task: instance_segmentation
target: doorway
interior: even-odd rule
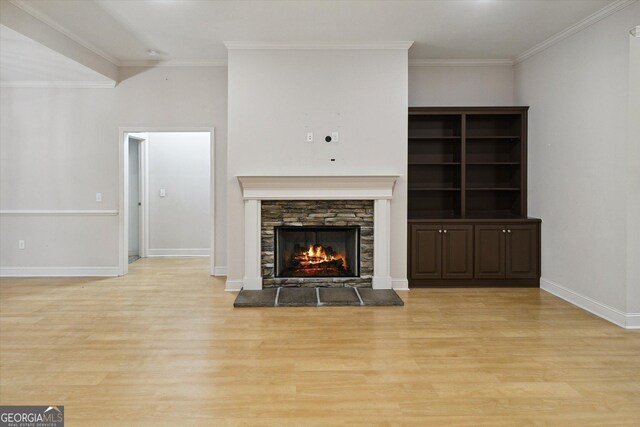
[[[129,207],[128,218],[128,265],[143,257],[146,257],[146,246],[142,240],[144,235],[143,230],[145,228],[146,216],[141,212],[143,204],[143,197],[146,193],[142,171],[147,169],[143,166],[143,145],[146,141],[145,134],[128,134],[128,140],[129,172],[127,185],[129,190],[128,203]]]
[[[120,128],[120,135],[120,247],[119,266],[121,275],[127,274],[129,262],[135,262],[138,258],[188,256],[209,257],[209,274],[214,275],[214,235],[214,128]]]

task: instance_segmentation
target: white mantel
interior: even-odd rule
[[[345,176],[237,176],[241,188],[245,206],[245,262],[243,282],[243,288],[249,290],[262,290],[261,263],[261,200],[374,200],[374,271],[372,279],[372,287],[378,289],[392,289],[390,271],[390,201],[393,196],[393,187],[399,175],[349,175]]]

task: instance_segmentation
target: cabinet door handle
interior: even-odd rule
[[[501,231],[504,233],[506,233],[506,230],[504,229]]]
[[[447,233],[447,230],[446,229],[442,232]]]
[[[440,233],[442,233],[442,230],[440,229],[437,231]]]
[[[511,232],[510,228],[508,231],[507,229],[507,233],[511,233]]]

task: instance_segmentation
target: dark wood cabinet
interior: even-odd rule
[[[536,278],[538,274],[539,246],[537,230],[535,226],[529,225],[523,225],[511,224],[506,226],[505,264],[506,268],[505,274],[506,278],[514,278],[529,279]]]
[[[539,286],[540,274],[540,220],[533,218],[523,218],[506,222],[494,219],[478,220],[462,219],[449,223],[440,223],[436,220],[409,220],[409,284],[413,286]]]
[[[415,225],[411,231],[412,235],[410,252],[412,257],[410,275],[417,279],[437,279],[442,277],[442,266],[441,262],[442,244],[441,236],[442,232],[441,226],[437,225]]]
[[[537,226],[533,224],[508,224],[504,225],[476,225],[475,230],[474,267],[476,279],[536,279],[538,272],[538,239]]]
[[[528,107],[410,107],[408,114],[408,162],[409,280],[410,286],[539,286],[540,270],[540,219],[527,218],[527,139]]]
[[[473,226],[469,225],[444,225],[442,233],[442,277],[446,279],[452,278],[463,279],[468,279],[473,277]]]
[[[417,279],[448,279],[453,278],[464,279],[473,277],[473,227],[468,225],[451,225],[443,224],[433,225],[417,224],[411,227],[411,267],[410,276]]]
[[[505,254],[506,232],[504,225],[475,225],[475,232],[474,263],[475,277],[479,279],[500,279],[505,278]]]

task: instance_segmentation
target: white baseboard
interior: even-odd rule
[[[392,289],[398,291],[409,291],[409,287],[408,280],[406,279],[392,279]]]
[[[113,277],[119,275],[119,266],[103,267],[84,267],[0,267],[0,277],[88,277]]]
[[[242,290],[243,286],[243,280],[227,280],[226,283],[225,287],[225,291],[237,292],[238,291]]]
[[[139,255],[139,251],[137,249],[135,250],[129,250],[128,253],[129,256]]]
[[[625,313],[617,309],[597,301],[589,297],[583,295],[547,279],[542,278],[540,288],[568,302],[594,314],[619,326],[628,329],[640,329],[640,314],[632,313]]]
[[[210,256],[210,248],[180,248],[158,249],[153,249],[149,248],[147,254],[148,257],[175,256]]]
[[[227,267],[225,266],[221,266],[219,267],[215,267],[214,270],[214,276],[226,276],[227,274]]]
[[[626,329],[640,329],[640,313],[631,313],[626,315],[627,319],[626,325]]]

